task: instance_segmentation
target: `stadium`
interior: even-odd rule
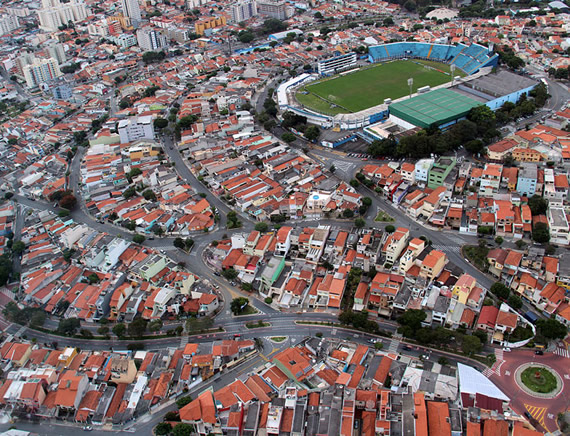
[[[523,93],[529,93],[538,82],[527,78],[503,71],[493,73],[498,64],[498,55],[490,48],[476,44],[449,45],[413,42],[398,42],[369,47],[368,60],[370,64],[360,67],[355,56],[342,55],[320,61],[317,69],[321,74],[302,74],[280,85],[277,92],[280,111],[288,110],[307,117],[308,121],[323,127],[338,130],[348,130],[361,128],[389,119],[403,128],[426,127],[434,124],[444,128],[465,117],[471,108],[484,104],[495,110],[507,101],[515,103]]]

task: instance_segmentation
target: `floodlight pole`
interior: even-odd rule
[[[452,87],[454,84],[454,80],[455,76],[454,74],[456,66],[455,64],[451,64],[450,66],[450,70],[452,78]]]
[[[410,99],[412,96],[412,92],[413,82],[413,78],[409,78],[408,80],[408,84],[410,88]]]

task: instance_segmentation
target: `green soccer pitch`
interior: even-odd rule
[[[366,67],[344,75],[339,75],[306,85],[298,90],[296,94],[297,101],[304,106],[317,112],[333,115],[340,113],[346,113],[357,112],[383,103],[386,98],[396,99],[409,94],[408,78],[413,78],[413,92],[424,86],[436,86],[451,81],[450,66],[443,63],[416,59],[411,60],[397,60]],[[465,76],[460,70],[455,70],[455,75]]]

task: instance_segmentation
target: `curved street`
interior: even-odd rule
[[[373,335],[328,326],[297,324],[296,321],[337,322],[337,314],[313,312],[300,313],[280,311],[230,285],[226,280],[215,275],[205,262],[202,254],[212,241],[237,232],[249,232],[254,228],[255,222],[240,212],[243,228],[226,230],[226,214],[232,209],[212,193],[193,175],[170,136],[164,136],[164,150],[180,177],[197,192],[206,192],[209,203],[220,211],[220,220],[215,230],[207,233],[201,232],[191,236],[195,243],[192,252],[186,253],[173,246],[174,237],[163,237],[145,241],[143,245],[162,250],[176,262],[184,262],[188,269],[200,277],[218,285],[223,298],[223,304],[213,324],[224,329],[219,332],[192,336],[191,340],[198,343],[233,338],[238,335],[245,339],[264,338],[264,349],[252,360],[239,365],[234,371],[217,376],[196,388],[192,393],[211,387],[215,389],[226,385],[236,377],[264,364],[278,351],[316,333],[367,344]],[[367,226],[381,228],[387,224],[374,222],[374,218],[379,211],[384,211],[395,218],[395,225],[407,227],[413,237],[424,236],[431,240],[433,247],[445,253],[450,261],[475,278],[484,287],[488,289],[494,281],[465,260],[461,254],[461,247],[465,244],[477,244],[477,237],[453,232],[435,230],[420,224],[361,184],[357,189],[361,195],[371,197],[372,205],[365,218]],[[70,346],[88,350],[99,350],[104,346],[113,350],[124,350],[134,341],[113,339],[102,341],[58,336],[7,323],[2,319],[3,331],[9,335],[26,337],[48,345],[57,342],[58,346]],[[80,167],[85,150],[80,147],[73,159],[70,168],[69,187],[77,196],[79,205],[69,215],[74,221],[99,231],[131,240],[134,234],[107,222],[99,222],[87,212],[81,198],[80,181],[81,174]],[[324,149],[312,148],[308,154],[327,168],[333,164],[342,169],[334,175],[348,183],[362,162]],[[167,411],[176,408],[174,404],[162,409],[161,413],[144,418],[115,432],[128,432],[141,431],[148,433]],[[249,296],[251,305],[260,312],[254,315],[234,317],[229,308],[231,299],[242,295]],[[497,373],[490,377],[512,398],[517,398],[514,403],[516,412],[522,414],[527,405],[519,395],[515,384],[509,383]],[[179,348],[187,338],[172,336],[139,341],[148,349],[171,347]],[[20,207],[46,210],[56,214],[59,209],[52,204],[39,200],[31,200],[21,195],[14,195]],[[553,96],[546,108],[556,111],[565,101],[569,93],[559,85],[555,83],[551,88]],[[426,348],[403,352],[415,357],[425,352],[429,353],[429,359],[437,359],[448,354]],[[527,351],[513,351],[506,359],[505,368],[509,368],[521,359],[528,359]],[[332,224],[349,227],[351,222],[331,220],[311,221],[298,221],[292,225]],[[396,331],[397,324],[389,321],[377,321],[382,330],[392,333]],[[463,362],[482,370],[485,366],[473,360],[453,355],[452,360]],[[249,329],[244,326],[247,321],[261,321],[270,323],[269,327]],[[42,434],[61,434],[61,426],[43,426]],[[280,344],[271,343],[266,339],[276,334],[285,336],[289,339]],[[268,91],[266,86],[258,95],[256,105],[261,107]],[[556,366],[565,363],[562,357],[548,355],[548,359],[555,359]],[[20,212],[20,224],[15,226],[17,240],[22,224]],[[33,431],[34,423],[18,426]],[[383,338],[383,343],[387,346],[392,340]],[[542,421],[541,426],[552,428],[551,421],[546,425]],[[395,351],[403,351],[399,342]],[[563,395],[559,401],[568,401]],[[0,429],[4,429],[5,424],[0,424]]]

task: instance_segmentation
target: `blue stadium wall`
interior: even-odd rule
[[[369,54],[368,59],[372,63],[395,59],[412,58],[417,58],[452,64],[468,75],[474,74],[481,68],[489,66],[496,66],[498,62],[498,55],[493,53],[486,47],[476,44],[467,45],[463,44],[453,45],[437,44],[414,42],[398,42],[369,47]]]

